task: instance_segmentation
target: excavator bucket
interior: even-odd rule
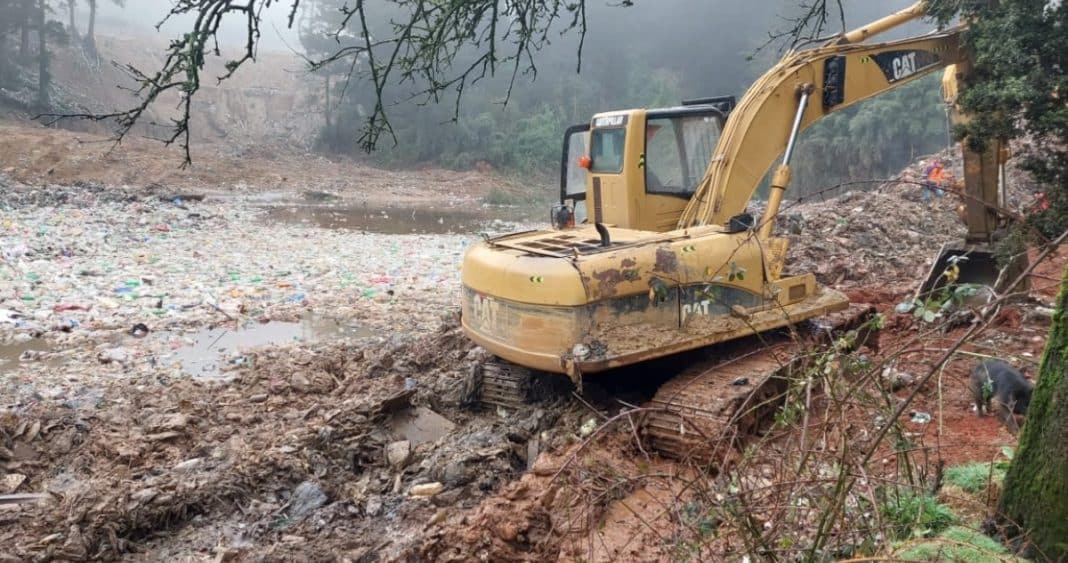
[[[941,248],[937,258],[928,272],[918,291],[918,297],[924,298],[945,287],[947,283],[962,284],[975,284],[993,287],[998,280],[999,272],[993,253],[988,250],[972,245],[962,245],[958,243],[947,243]]]
[[[1003,291],[1021,274],[1027,269],[1027,256],[1020,256],[1002,270],[989,246],[985,244],[967,245],[953,242],[943,245],[939,254],[916,293],[917,298],[924,299],[936,293],[950,283],[955,285],[974,284],[988,287],[999,293]],[[1028,288],[1025,279],[1023,285],[1015,287],[1014,292]]]

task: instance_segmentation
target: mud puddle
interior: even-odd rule
[[[250,323],[236,329],[230,328],[201,329],[190,336],[180,337],[173,335],[169,337],[185,340],[186,344],[176,349],[171,357],[174,363],[180,364],[185,373],[199,377],[221,377],[223,368],[228,364],[239,365],[245,361],[242,351],[264,346],[300,342],[308,343],[341,338],[356,338],[372,336],[371,330],[363,326],[341,323],[335,320],[311,315],[298,322],[288,322]]]
[[[42,338],[34,338],[29,340],[4,344],[0,344],[0,374],[14,370],[21,362],[36,361],[44,361],[51,365],[58,365],[58,359],[47,357],[56,350],[53,344]]]
[[[387,208],[355,207],[322,205],[294,204],[278,206],[265,206],[267,213],[263,220],[269,223],[299,224],[334,230],[348,230],[396,235],[411,234],[468,234],[490,229],[500,230],[512,222],[528,220],[530,214],[511,209],[403,207]]]

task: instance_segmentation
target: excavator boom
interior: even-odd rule
[[[775,160],[784,153],[790,139],[825,116],[961,61],[960,27],[921,37],[878,44],[835,44],[789,54],[750,88],[732,113],[702,181],[680,218],[678,228],[709,224],[723,224],[731,217],[743,212]],[[810,91],[804,108],[797,107],[800,94],[806,90]],[[796,130],[791,127],[798,114],[803,116]]]

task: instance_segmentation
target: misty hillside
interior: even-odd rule
[[[340,19],[341,0],[306,1],[290,30],[285,9],[268,12],[257,61],[218,85],[212,77],[224,74],[223,62],[239,55],[242,28],[229,23],[220,33],[224,57],[208,57],[202,94],[195,99],[191,133],[193,142],[292,144],[392,166],[438,165],[461,170],[489,167],[551,180],[558,165],[560,136],[567,126],[587,121],[593,113],[621,108],[674,106],[684,99],[713,95],[739,95],[779,57],[778,44],[759,49],[795,9],[790,2],[744,3],[729,1],[669,0],[623,8],[591,3],[582,56],[582,73],[577,75],[579,37],[573,32],[541,47],[535,74],[519,72],[506,103],[511,73],[507,68],[468,87],[458,109],[447,95],[438,105],[410,97],[419,90],[417,81],[398,85],[385,92],[392,133],[370,156],[358,147],[375,94],[365,67],[340,62],[309,74],[302,56],[314,60],[352,43],[353,37],[331,37]],[[806,132],[794,176],[804,190],[858,177],[885,178],[916,157],[944,148],[947,130],[935,79],[931,78],[829,118]],[[181,29],[182,18],[166,23],[158,33],[153,27],[165,12],[165,1],[133,8],[101,3],[93,49],[85,44],[86,6],[79,3],[74,16],[75,33],[56,43],[51,72],[55,76],[50,110],[56,113],[103,113],[132,107],[136,99],[125,89],[133,85],[125,64],[149,73],[160,67],[168,36]],[[0,102],[23,117],[34,114],[38,72],[30,65],[17,67],[0,87]],[[173,92],[152,105],[136,132],[160,139],[169,136],[169,119],[179,116]],[[848,13],[847,26],[867,21],[907,2],[900,0],[887,7],[856,3]],[[108,124],[66,121],[59,126],[107,132]],[[930,29],[931,24],[915,23],[893,33],[898,35]],[[57,9],[51,15],[57,25],[67,24],[66,13]],[[381,13],[379,25],[385,28],[396,14]]]

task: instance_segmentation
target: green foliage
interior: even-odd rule
[[[960,263],[968,260],[967,255],[957,255],[949,257],[946,268],[940,276],[939,280],[945,279],[943,284],[929,294],[898,304],[895,308],[896,312],[902,314],[912,313],[916,318],[930,324],[945,314],[959,308],[970,297],[976,294],[982,286],[978,284],[966,283],[956,284],[960,274]]]
[[[904,539],[912,537],[927,537],[940,532],[956,521],[956,517],[949,508],[941,504],[932,496],[905,489],[898,489],[888,495],[882,507],[883,514],[892,536],[898,539]]]
[[[1030,218],[1029,222],[1047,237],[1054,237],[1068,229],[1068,105],[1063,100],[1068,88],[1068,3],[1042,0],[1002,0],[998,2],[977,2],[973,0],[933,0],[931,9],[943,23],[958,15],[971,21],[964,45],[974,51],[976,60],[970,83],[960,99],[961,107],[975,117],[955,133],[977,147],[992,138],[1011,138],[1027,135],[1034,141],[1022,153],[1022,167],[1032,172],[1051,200],[1049,209]]]
[[[895,558],[911,561],[928,561],[970,563],[984,563],[992,561],[1019,561],[1011,555],[1004,546],[982,533],[964,527],[952,526],[931,539],[910,545],[904,549],[895,553]]]
[[[947,482],[956,486],[969,493],[977,493],[985,491],[990,482],[1002,483],[1009,464],[1006,459],[992,463],[984,463],[980,462],[950,467],[946,469],[944,477]]]

